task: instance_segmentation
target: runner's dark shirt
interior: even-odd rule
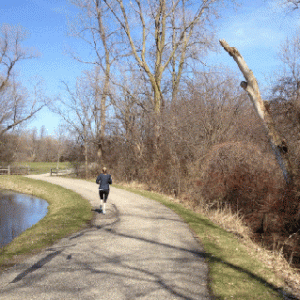
[[[112,179],[110,174],[101,174],[97,177],[96,182],[98,185],[99,183],[99,189],[102,190],[109,190],[109,184],[112,184]]]

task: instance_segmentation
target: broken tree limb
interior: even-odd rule
[[[255,109],[259,116],[262,120],[265,128],[274,153],[278,162],[283,173],[284,178],[287,184],[292,184],[294,177],[294,171],[290,162],[288,153],[288,149],[286,141],[280,135],[276,129],[273,119],[271,115],[268,111],[261,97],[257,81],[252,72],[247,65],[244,59],[236,48],[229,46],[225,40],[220,40],[220,44],[229,55],[233,57],[238,66],[240,70],[243,74],[246,81],[241,81],[241,86],[248,94],[253,104]]]

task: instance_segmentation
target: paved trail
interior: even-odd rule
[[[211,299],[207,286],[207,275],[208,271],[202,248],[193,236],[188,227],[174,212],[158,203],[127,191],[111,188],[106,215],[96,213],[96,217],[92,227],[60,241],[50,248],[22,263],[6,271],[0,275],[0,299],[60,299],[110,299],[114,300],[153,299],[161,300],[166,299]],[[99,198],[96,184],[84,181],[43,175],[34,175],[30,178],[45,180],[73,190],[89,200],[94,208],[99,208]]]

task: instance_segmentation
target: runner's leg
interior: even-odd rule
[[[99,190],[100,204],[100,214],[103,210],[103,191],[101,190]]]
[[[103,192],[103,201],[104,199],[103,208],[103,214],[107,213],[106,212],[106,208],[107,194],[106,192]]]
[[[109,190],[104,190],[103,193],[103,198],[104,202],[103,207],[103,212],[105,215],[106,211],[106,208],[105,210],[107,200],[108,198]]]

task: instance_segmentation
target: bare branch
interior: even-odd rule
[[[0,71],[3,75],[0,82],[0,91],[2,91],[8,83],[11,77],[16,64],[21,61],[38,57],[40,55],[36,50],[22,47],[21,42],[26,39],[28,34],[26,30],[19,26],[12,26],[7,24],[3,24],[0,29]]]
[[[261,97],[256,78],[254,77],[253,73],[249,68],[246,63],[244,59],[236,48],[229,46],[225,40],[220,40],[220,44],[229,55],[233,57],[244,76],[246,81],[241,82],[241,86],[248,94],[259,116],[262,120],[265,127],[267,131],[268,137],[273,149],[274,153],[283,172],[284,177],[287,183],[293,183],[294,171],[291,165],[288,154],[288,149],[286,141],[281,137],[275,127],[274,122],[272,117],[268,111]]]

